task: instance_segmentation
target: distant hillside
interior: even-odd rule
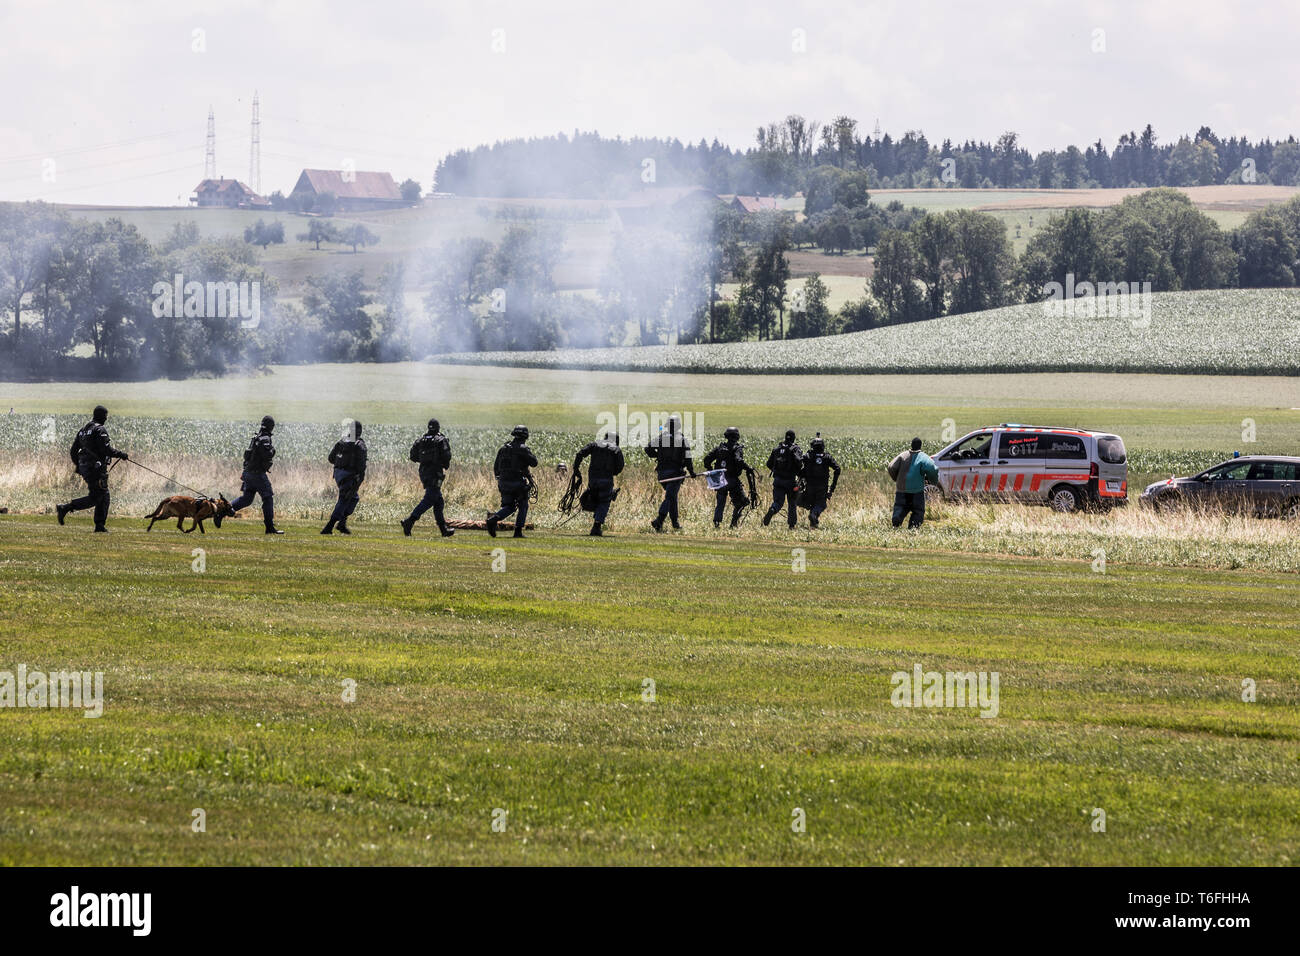
[[[1300,375],[1300,290],[1244,290],[1159,293],[1151,296],[1150,326],[1142,329],[1126,318],[1049,317],[1043,304],[1029,304],[823,338],[717,344],[510,353],[506,352],[461,354],[437,357],[439,362],[523,367],[702,373],[827,373],[1116,371],[1213,374]]]

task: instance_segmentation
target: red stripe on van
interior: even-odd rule
[[[1037,491],[1041,483],[1047,481],[1067,481],[1086,482],[1090,480],[1090,475],[1086,474],[1037,474],[1032,477],[1030,491]]]

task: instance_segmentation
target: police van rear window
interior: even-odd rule
[[[1109,464],[1122,464],[1126,462],[1126,450],[1122,439],[1116,436],[1104,436],[1097,439],[1098,454],[1102,462]]]
[[[1003,433],[1000,456],[1011,458],[1027,458],[1086,459],[1087,453],[1085,445],[1081,437],[1044,433]]]

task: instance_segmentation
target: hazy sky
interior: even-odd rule
[[[361,2],[357,0],[222,0],[208,3],[83,0],[0,0],[0,79],[8,92],[0,113],[0,199],[135,204],[184,204],[202,175],[207,108],[216,110],[218,173],[248,181],[250,105],[255,89],[261,98],[262,192],[289,191],[303,166],[386,170],[429,188],[437,160],[449,150],[512,137],[595,129],[606,135],[656,135],[750,146],[756,127],[794,111],[821,121],[843,113],[896,135],[918,128],[933,140],[991,139],[1012,128],[1031,151],[1102,140],[1111,149],[1119,134],[1152,122],[1162,142],[1209,123],[1219,134],[1277,138],[1300,132],[1300,6],[1294,3],[1170,0],[1151,2],[813,2],[662,0],[651,2]],[[1104,52],[1094,52],[1098,30],[1104,31]]]

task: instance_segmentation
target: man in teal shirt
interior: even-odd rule
[[[938,471],[932,459],[921,451],[922,442],[919,437],[912,440],[910,451],[901,453],[887,466],[888,473],[896,482],[895,502],[891,521],[895,528],[900,527],[905,517],[910,514],[908,529],[920,528],[923,523],[925,512],[925,485],[927,480],[937,483]]]

